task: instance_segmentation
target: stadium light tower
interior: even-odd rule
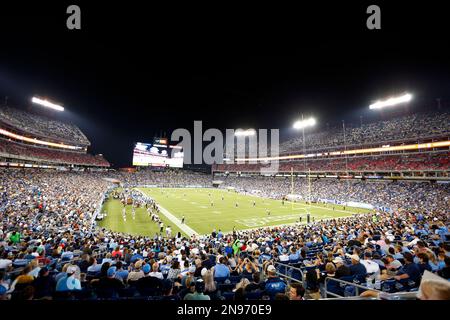
[[[307,127],[311,127],[315,125],[316,124],[316,120],[313,118],[303,119],[303,114],[302,116],[302,120],[300,120],[296,121],[293,125],[293,128],[299,130],[299,129],[303,129]]]
[[[302,130],[303,145],[304,163],[304,167],[305,173],[306,175],[307,168],[306,149],[305,132],[305,128],[312,127],[316,125],[316,119],[311,117],[305,120],[302,113],[302,119],[297,121],[293,124],[293,128],[297,130]],[[310,173],[308,169],[309,194],[308,197],[310,198],[308,199],[310,203],[311,194],[310,177]],[[293,171],[291,168],[291,178],[292,180],[291,193],[293,193]]]
[[[34,103],[54,110],[62,112],[63,110],[64,112],[64,107],[60,105],[56,104],[44,99],[36,98],[38,97],[34,97],[30,100]]]
[[[413,97],[411,93],[407,93],[397,97],[392,97],[385,100],[379,100],[369,106],[369,109],[381,109],[403,103],[407,103],[411,101]]]

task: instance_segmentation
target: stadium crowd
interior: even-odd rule
[[[143,169],[132,174],[125,172],[117,172],[114,177],[119,180],[122,181],[125,186],[146,185],[155,185],[168,187],[185,186],[196,186],[207,187],[211,186],[211,176],[206,174],[182,171],[183,170],[177,171],[173,170],[169,171],[157,171],[147,170]]]
[[[285,172],[290,172],[292,168],[295,172],[300,171],[353,171],[390,171],[433,170],[450,170],[450,152],[440,152],[438,153],[415,153],[400,155],[386,155],[350,157],[346,159],[344,156],[331,158],[310,158],[306,160],[288,161],[280,161],[278,171]],[[269,164],[257,163],[253,164],[249,163],[236,163],[232,164],[219,164],[214,166],[214,171],[226,172],[259,172],[263,168],[269,168]]]
[[[311,133],[305,132],[305,143],[306,149],[320,149],[333,148],[346,144],[347,146],[380,143],[404,140],[408,139],[413,140],[421,138],[430,138],[445,135],[449,133],[450,123],[450,115],[445,112],[438,112],[434,113],[417,113],[405,116],[397,117],[387,120],[363,124],[357,127],[347,127],[345,130],[345,141],[342,127]],[[301,134],[299,137],[292,139],[280,144],[280,153],[298,152],[303,150],[303,138]]]
[[[305,178],[296,178],[294,181],[294,193],[300,195],[304,199],[311,197],[312,200],[326,199],[341,202],[355,202],[366,203],[378,207],[385,207],[393,209],[422,210],[428,211],[437,210],[445,211],[448,207],[450,199],[450,186],[447,184],[433,184],[425,182],[416,182],[400,181],[396,182],[384,181],[374,181],[323,179],[311,179],[310,184]],[[291,177],[266,177],[262,176],[240,177],[230,175],[224,179],[223,187],[231,186],[235,188],[240,192],[245,192],[250,193],[255,190],[262,196],[270,198],[280,199],[291,192]]]
[[[144,171],[136,173],[114,172],[68,172],[0,169],[1,180],[0,185],[0,298],[5,299],[141,299],[198,300],[221,299],[231,300],[256,299],[316,299],[327,296],[323,291],[325,278],[330,277],[363,283],[373,281],[374,286],[388,292],[416,289],[425,270],[435,273],[445,279],[449,279],[450,255],[448,241],[448,220],[449,186],[444,184],[343,182],[318,180],[312,183],[313,196],[372,202],[391,207],[392,211],[317,222],[280,227],[263,228],[226,234],[220,231],[207,235],[184,238],[180,234],[165,239],[161,236],[149,237],[127,235],[91,226],[93,214],[100,207],[103,194],[113,185],[106,178],[118,179],[126,184],[201,185],[211,181],[211,176],[180,171],[167,173]],[[224,182],[243,192],[258,189],[275,198],[290,189],[288,179],[229,177]],[[288,263],[302,271],[289,273],[291,277],[303,281],[289,283],[279,275],[287,271],[278,263]],[[434,297],[449,299],[448,281],[432,287]],[[344,296],[353,286],[331,286],[328,290]],[[308,188],[305,181],[296,181],[295,191],[305,195]]]
[[[22,159],[26,158],[34,161],[68,165],[93,166],[109,167],[110,165],[108,161],[101,155],[92,155],[88,153],[77,152],[53,149],[43,147],[33,146],[29,144],[22,144],[11,141],[0,139],[0,156],[10,159]]]
[[[20,132],[24,132],[30,134],[40,137],[55,139],[58,141],[63,141],[70,142],[76,145],[85,146],[91,145],[86,137],[77,126],[59,121],[54,120],[38,115],[7,106],[2,106],[0,109],[0,121],[14,128]]]

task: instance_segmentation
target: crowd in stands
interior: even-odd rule
[[[450,152],[439,152],[437,153],[418,153],[390,155],[384,155],[357,157],[346,157],[342,156],[338,158],[309,158],[305,160],[289,161],[280,161],[278,168],[274,166],[274,171],[290,172],[291,168],[295,171],[327,171],[331,172],[336,171],[399,171],[422,170],[450,170]],[[229,172],[259,172],[263,168],[269,168],[270,164],[258,163],[236,163],[230,164],[219,164],[214,166],[214,171]]]
[[[0,156],[2,153],[5,158],[22,159],[26,158],[38,162],[48,162],[67,165],[74,164],[72,165],[94,166],[109,167],[110,165],[108,161],[101,155],[92,155],[88,153],[68,151],[57,149],[53,149],[26,144],[22,144],[11,141],[0,139]]]
[[[338,146],[345,146],[370,144],[410,139],[431,138],[448,134],[450,129],[450,114],[443,112],[423,114],[418,113],[400,117],[392,118],[388,120],[363,124],[357,127],[346,127],[345,134],[345,141],[342,127],[313,133],[305,132],[305,145],[306,149],[319,149],[334,148]],[[280,153],[299,152],[303,151],[303,136],[299,134],[299,137],[292,139],[280,144]]]
[[[335,200],[342,203],[347,202],[355,202],[366,203],[378,207],[384,207],[391,208],[395,210],[401,208],[409,210],[426,210],[430,211],[439,209],[445,211],[450,200],[450,184],[444,184],[421,182],[398,181],[394,182],[388,181],[373,181],[325,179],[325,178],[308,180],[304,178],[295,178],[293,191],[304,199],[310,198],[314,200],[324,199]],[[280,199],[291,192],[291,177],[268,177],[260,176],[244,177],[232,176],[230,175],[223,180],[222,187],[232,186],[240,192],[250,193],[256,189],[261,196],[271,198]]]
[[[2,106],[0,109],[0,121],[14,128],[20,132],[23,132],[35,136],[53,139],[60,141],[70,142],[76,145],[85,146],[91,145],[86,137],[78,127],[72,124],[62,122],[50,119],[46,117],[27,112],[14,108],[6,106]]]
[[[325,278],[337,278],[366,284],[373,280],[373,284],[386,292],[416,290],[424,272],[432,272],[444,279],[450,279],[450,248],[448,242],[448,220],[449,186],[441,184],[409,183],[376,183],[318,180],[312,184],[312,191],[316,197],[330,197],[380,203],[392,207],[392,211],[296,225],[256,229],[225,234],[219,231],[206,235],[185,238],[180,235],[165,238],[161,236],[149,237],[127,235],[91,226],[92,216],[100,204],[103,194],[112,185],[105,178],[114,178],[129,183],[169,185],[174,181],[188,185],[199,185],[212,180],[211,176],[184,172],[154,173],[143,171],[135,173],[116,172],[70,172],[0,169],[0,299],[91,299],[236,300],[283,299],[299,300],[325,298],[324,288]],[[275,199],[283,191],[291,190],[287,180],[266,177],[254,178],[236,178],[229,176],[224,183],[244,191],[259,189]],[[431,286],[432,295],[421,296],[449,299],[448,282],[443,280],[443,284]],[[301,282],[290,282],[279,275],[287,272],[280,263],[296,266],[300,272],[291,271],[290,276]],[[352,286],[334,286],[327,289],[343,296]],[[294,191],[305,194],[308,183],[298,180]]]
[[[122,181],[125,186],[144,185],[156,185],[168,187],[187,186],[196,186],[207,187],[211,186],[211,176],[206,174],[198,173],[187,171],[178,171],[174,170],[166,171],[155,171],[143,169],[133,174],[129,174],[124,172],[117,172],[115,177],[121,181]]]

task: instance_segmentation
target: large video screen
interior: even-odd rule
[[[184,156],[182,148],[178,146],[170,146],[159,144],[153,144],[137,142],[134,148],[133,155],[133,166],[143,166],[160,167],[164,167],[183,168],[183,156]]]

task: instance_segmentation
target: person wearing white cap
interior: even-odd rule
[[[63,292],[71,291],[76,290],[81,290],[81,283],[79,279],[78,272],[78,267],[74,265],[69,265],[66,270],[66,275],[61,278],[57,283],[56,287],[56,291]]]
[[[360,258],[358,255],[354,254],[350,255],[351,254],[347,254],[347,258],[348,256],[351,260],[352,265],[350,267],[350,273],[352,276],[361,277],[361,278],[366,276],[367,275],[367,271],[364,265],[360,263]]]
[[[267,268],[268,279],[265,282],[265,291],[269,296],[273,297],[278,293],[285,293],[287,284],[280,278],[276,275],[276,269],[273,265],[269,265]]]
[[[341,278],[341,277],[350,275],[350,271],[349,267],[345,265],[344,261],[341,257],[337,256],[333,261],[333,262],[336,266],[335,278]]]

